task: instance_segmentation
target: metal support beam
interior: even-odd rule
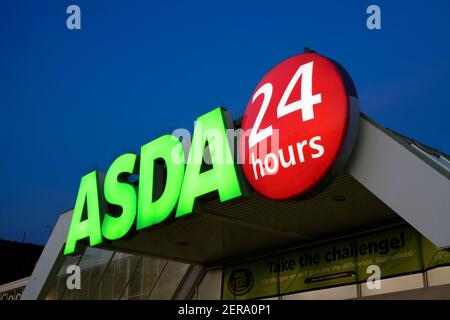
[[[185,300],[189,299],[192,294],[195,290],[195,288],[203,276],[205,272],[205,268],[201,265],[190,265],[188,270],[182,281],[172,297],[173,300]]]
[[[50,283],[49,279],[56,276],[62,264],[64,256],[63,253],[65,243],[72,215],[72,210],[59,216],[58,220],[42,253],[35,267],[27,285],[21,297],[21,300],[30,300],[45,299],[46,296],[50,287]]]
[[[382,129],[371,123],[361,116],[359,135],[346,171],[362,184],[412,226],[441,249],[450,248],[450,196],[450,180],[412,151],[406,146],[401,144]]]

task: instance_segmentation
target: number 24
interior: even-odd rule
[[[321,103],[321,94],[312,95],[312,84],[313,62],[311,62],[301,65],[291,79],[287,87],[282,96],[277,108],[277,118],[279,118],[301,109],[303,122],[314,119],[314,110],[313,108],[315,104]],[[253,96],[252,103],[261,95],[264,96],[262,104],[257,116],[253,127],[249,136],[249,147],[251,148],[268,137],[272,136],[273,132],[272,125],[260,130],[259,128],[269,105],[273,90],[273,87],[271,83],[264,83]],[[291,94],[294,87],[300,78],[302,76],[301,87],[301,99],[288,104],[287,101]]]

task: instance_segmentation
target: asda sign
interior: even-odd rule
[[[356,136],[358,112],[354,90],[350,79],[342,68],[332,61],[315,53],[307,53],[285,60],[266,75],[256,89],[249,102],[240,129],[235,130],[231,118],[223,108],[217,108],[197,119],[192,138],[189,144],[172,134],[164,135],[142,146],[139,154],[125,153],[114,160],[104,176],[97,171],[93,171],[82,177],[65,246],[64,254],[74,254],[78,242],[87,240],[90,246],[95,246],[106,240],[117,240],[131,233],[159,224],[172,215],[175,219],[194,213],[196,200],[205,195],[216,192],[221,202],[242,196],[244,179],[239,174],[239,165],[248,183],[258,192],[267,197],[279,200],[302,196],[315,190],[331,177],[333,173],[345,164]],[[233,142],[238,140],[238,147]]]
[[[225,110],[218,108],[197,119],[187,158],[181,141],[173,135],[164,135],[141,147],[140,157],[132,153],[125,153],[114,160],[103,179],[96,170],[86,175],[81,180],[64,252],[69,255],[74,252],[78,241],[87,238],[91,246],[99,244],[105,239],[114,240],[122,238],[134,228],[138,231],[162,222],[174,211],[175,219],[193,212],[195,201],[199,196],[217,191],[221,202],[241,196],[242,192],[236,167],[226,134],[228,129],[232,127],[226,116]],[[138,187],[131,183],[129,177],[135,174],[139,175]],[[207,146],[211,164],[205,164],[204,155]],[[163,190],[156,190],[158,179],[164,184]],[[203,170],[205,166],[209,166],[208,170]]]

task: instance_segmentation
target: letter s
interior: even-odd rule
[[[315,141],[320,141],[321,139],[321,137],[319,136],[315,136],[309,141],[309,145],[311,149],[313,149],[317,151],[317,153],[314,153],[310,156],[313,158],[319,158],[324,154],[324,150],[325,151],[323,146],[315,143]]]

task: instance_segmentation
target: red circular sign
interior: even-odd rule
[[[341,68],[332,61],[316,53],[308,53],[295,56],[284,61],[272,69],[257,86],[248,104],[242,123],[243,133],[240,139],[240,159],[244,173],[251,186],[262,195],[274,199],[287,199],[297,197],[310,191],[327,177],[329,173],[335,169],[335,164],[343,162],[341,158],[349,156],[347,145],[352,145],[357,134],[349,134],[352,111],[353,107],[350,102],[350,91]]]

